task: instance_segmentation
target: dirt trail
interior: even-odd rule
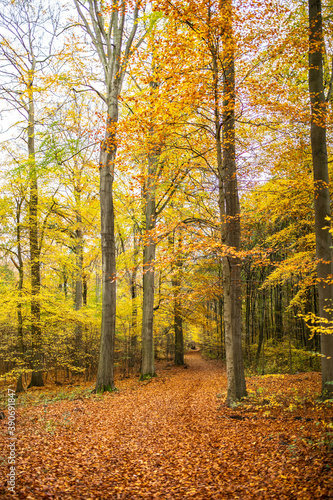
[[[285,446],[281,446],[281,429],[285,433],[283,421],[270,420],[259,415],[239,421],[231,418],[234,411],[225,408],[217,395],[226,392],[226,376],[220,363],[204,361],[198,352],[191,352],[186,358],[188,369],[180,367],[160,371],[159,376],[146,383],[132,381],[119,383],[120,393],[85,400],[64,401],[43,407],[25,409],[18,412],[17,471],[17,495],[0,494],[0,498],[41,499],[178,499],[248,499],[309,500],[329,498],[326,475],[323,474],[322,461],[317,463],[315,457],[289,457]],[[288,433],[296,433],[299,422],[290,421]]]

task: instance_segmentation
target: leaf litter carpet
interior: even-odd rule
[[[1,420],[2,463],[0,499],[129,499],[175,499],[258,500],[262,499],[297,500],[333,499],[332,478],[332,405],[317,403],[314,397],[320,390],[320,374],[308,373],[247,378],[249,396],[242,404],[232,409],[225,406],[227,379],[221,363],[204,360],[198,352],[190,352],[186,358],[188,368],[177,367],[159,369],[159,376],[143,383],[133,379],[117,382],[119,393],[60,401],[17,409],[16,474],[16,494],[9,493],[6,484],[8,469],[6,462],[6,420]]]

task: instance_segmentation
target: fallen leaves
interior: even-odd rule
[[[197,352],[187,356],[188,370],[175,367],[169,370],[160,370],[159,376],[146,385],[132,379],[118,382],[119,393],[61,401],[50,404],[18,409],[17,449],[17,486],[15,495],[9,494],[5,486],[0,489],[1,498],[38,499],[187,499],[252,500],[256,499],[301,500],[328,499],[332,493],[332,457],[330,445],[331,405],[316,402],[315,395],[320,389],[320,377],[317,373],[278,377],[252,377],[248,382],[250,396],[235,408],[228,408],[223,404],[226,376],[219,363],[204,361]],[[7,436],[3,434],[2,439],[5,444]],[[4,420],[1,429],[6,430]]]

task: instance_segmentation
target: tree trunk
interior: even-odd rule
[[[79,213],[78,213],[76,217],[77,229],[75,230],[76,246],[75,244],[76,267],[75,292],[75,310],[77,311],[81,310],[82,306],[83,290],[83,236],[81,224],[82,223],[82,219]],[[82,325],[79,321],[75,329],[74,348],[75,348],[74,357],[74,362],[76,366],[80,366],[82,362],[80,358],[80,353],[82,341]],[[79,211],[79,198],[77,195],[77,210]]]
[[[179,246],[177,250],[175,243],[175,238],[173,238],[173,244],[174,252],[178,252],[176,259],[175,266],[175,273],[172,274],[172,287],[174,291],[174,322],[175,344],[175,359],[174,361],[176,365],[184,365],[184,345],[183,334],[182,311],[182,306],[180,293],[181,289],[181,279],[182,259],[180,254],[181,250],[181,235],[179,235]]]
[[[132,313],[131,327],[130,342],[130,346],[129,367],[132,368],[135,366],[136,355],[137,345],[137,305],[136,301],[137,297],[136,274],[133,270],[131,278],[131,291]]]
[[[247,358],[251,363],[250,335],[250,322],[251,300],[251,288],[252,283],[251,278],[251,265],[249,264],[246,271],[245,275],[246,279],[246,298],[245,321],[245,328],[246,348],[246,352]]]
[[[174,310],[174,319],[175,341],[175,365],[184,365],[184,347],[183,332],[183,328],[181,310],[181,302],[180,298],[175,297]],[[173,286],[180,288],[179,287],[179,282],[175,281]]]
[[[22,299],[22,293],[24,277],[24,269],[22,256],[21,241],[21,222],[20,218],[21,214],[21,203],[17,208],[16,232],[17,242],[17,252],[18,262],[16,266],[19,274],[18,289],[17,319],[18,325],[17,329],[18,339],[18,349],[23,359],[24,353],[23,326],[22,305],[21,301]],[[23,381],[23,377],[22,372],[18,378],[16,386],[16,393],[23,392],[24,390]],[[23,363],[25,361],[22,359]]]
[[[261,313],[259,319],[259,333],[258,344],[255,359],[255,365],[257,369],[259,366],[259,362],[262,345],[264,340],[265,326],[266,312],[265,295],[265,291],[263,291],[262,294],[261,309]],[[260,294],[258,297],[258,303],[260,300]]]
[[[114,178],[114,165],[116,154],[116,138],[114,126],[117,122],[118,118],[118,92],[116,91],[112,101],[113,106],[109,106],[107,126],[105,137],[101,145],[100,158],[100,189],[101,223],[102,267],[102,323],[101,332],[100,353],[96,385],[96,392],[100,392],[109,391],[114,389],[114,355],[115,333],[116,307],[116,255],[114,229],[113,182]]]
[[[28,145],[30,186],[29,209],[29,234],[30,256],[31,288],[31,326],[32,348],[32,378],[29,387],[44,385],[42,372],[43,366],[41,346],[42,338],[40,319],[40,252],[38,238],[38,188],[35,155],[35,122],[34,111],[33,82],[35,65],[35,61],[33,57],[32,68],[30,72],[28,84],[28,94],[29,98],[28,109]]]
[[[155,198],[156,184],[156,167],[159,155],[151,152],[148,159],[148,169],[144,192],[145,204],[145,215],[146,225],[144,246],[143,255],[143,307],[142,330],[142,359],[141,378],[155,375],[154,360],[154,345],[153,326],[154,304],[154,293],[155,259],[156,245],[153,234],[156,224],[156,202]]]
[[[96,391],[101,392],[114,389],[114,353],[116,318],[116,251],[114,229],[113,183],[117,145],[116,140],[116,129],[118,121],[119,96],[122,88],[122,84],[138,26],[137,20],[139,15],[139,1],[135,2],[129,7],[126,1],[113,2],[111,11],[104,6],[104,2],[97,0],[87,0],[87,10],[83,9],[83,3],[78,0],[74,0],[76,9],[96,51],[104,74],[105,96],[97,92],[107,105],[106,129],[100,152],[100,188],[101,222],[102,270],[102,320],[99,362],[96,385]],[[129,19],[129,8],[133,8],[133,18]],[[125,34],[125,30],[127,25],[131,26],[130,31]],[[105,15],[110,16],[105,19]]]
[[[83,306],[87,306],[88,288],[87,279],[87,275],[85,272],[82,277],[82,287],[83,285],[82,296]]]
[[[241,262],[239,257],[233,253],[240,251],[240,213],[237,182],[237,176],[235,154],[235,88],[234,55],[232,24],[232,0],[227,0],[220,3],[220,8],[223,19],[223,53],[222,58],[224,67],[223,90],[223,105],[222,128],[223,148],[221,142],[221,122],[219,108],[218,75],[218,55],[216,50],[212,51],[213,60],[215,113],[216,145],[219,181],[219,203],[221,222],[222,244],[227,246],[226,253],[222,258],[225,338],[228,387],[227,404],[231,405],[246,395],[246,389],[242,350],[241,322],[242,312],[241,289]]]
[[[135,227],[134,225],[133,232],[133,244],[134,248],[133,257],[133,267],[131,275],[130,291],[131,291],[132,317],[131,331],[130,338],[130,343],[129,366],[130,368],[134,368],[136,359],[137,341],[137,285],[136,281],[137,277],[137,270],[138,266],[137,262],[138,252],[137,240]]]
[[[274,309],[275,323],[275,340],[279,342],[283,339],[284,333],[283,327],[282,304],[282,286],[278,284],[277,284],[274,291],[275,293],[275,305]],[[289,301],[286,302],[289,303]]]
[[[330,205],[328,167],[326,136],[326,105],[324,92],[322,55],[323,51],[321,0],[308,0],[309,16],[309,88],[311,104],[311,143],[314,178],[314,198],[315,220],[316,251],[319,306],[319,316],[332,323],[333,290],[332,279],[333,272],[332,257],[332,239],[329,231]],[[333,397],[333,336],[322,331],[321,337],[322,398],[329,398]],[[321,327],[325,330],[326,324],[323,320]]]
[[[154,292],[156,241],[155,240],[154,230],[156,226],[156,185],[158,173],[158,169],[161,147],[154,136],[153,116],[151,117],[152,123],[149,133],[150,137],[148,143],[149,150],[148,155],[147,175],[144,186],[145,214],[145,230],[143,260],[143,307],[142,330],[142,355],[141,378],[143,379],[148,376],[155,376],[154,357],[154,333],[153,329],[154,305]],[[159,85],[157,81],[152,80],[150,83],[151,93],[151,98],[154,99],[154,91]],[[154,62],[152,68],[154,74]]]

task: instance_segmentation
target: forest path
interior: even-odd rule
[[[313,450],[311,455],[292,447],[301,424],[288,415],[272,419],[259,412],[238,413],[239,420],[234,418],[237,411],[225,408],[226,376],[220,362],[205,361],[198,352],[190,352],[186,357],[188,368],[176,367],[160,370],[159,376],[148,382],[130,380],[119,382],[119,393],[72,401],[61,401],[52,404],[18,410],[16,451],[17,455],[17,494],[13,496],[0,489],[0,498],[41,499],[161,499],[236,500],[272,499],[283,500],[310,500],[328,498],[328,472],[323,469],[323,457]],[[306,433],[314,429],[314,422],[302,423]],[[320,382],[316,373],[311,380],[312,389]],[[254,387],[258,378],[247,383]],[[281,384],[281,379],[275,379],[270,382]]]

